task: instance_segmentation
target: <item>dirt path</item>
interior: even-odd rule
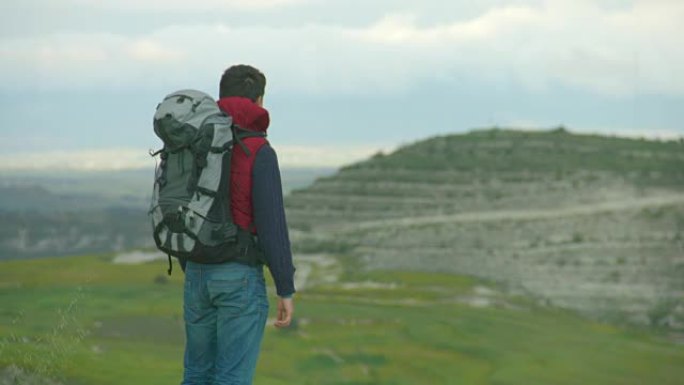
[[[352,224],[334,225],[322,227],[321,230],[334,233],[376,229],[386,227],[408,227],[418,225],[449,223],[464,223],[490,221],[544,219],[572,216],[591,215],[608,212],[630,210],[637,210],[649,207],[655,207],[673,204],[684,203],[684,194],[668,194],[648,197],[596,203],[544,210],[537,209],[484,211],[460,213],[451,215],[442,215],[396,218],[372,221],[359,222]]]

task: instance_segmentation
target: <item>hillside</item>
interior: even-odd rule
[[[341,169],[337,174],[317,180],[310,188],[293,191],[286,201],[289,219],[298,251],[339,250],[361,257],[367,268],[391,268],[462,273],[495,280],[508,285],[510,290],[534,296],[541,302],[574,309],[594,318],[684,329],[684,146],[681,141],[660,141],[574,134],[563,129],[541,132],[494,129],[431,138]]]
[[[448,384],[490,385],[513,384],[539,385],[560,384],[641,385],[645,384],[678,385],[684,373],[684,347],[670,340],[664,331],[648,331],[585,320],[570,312],[541,306],[523,297],[507,294],[491,282],[459,275],[393,271],[358,271],[348,258],[335,255],[296,255],[298,274],[296,309],[293,327],[277,331],[272,325],[276,311],[273,301],[254,384],[258,385],[305,384],[328,385],[368,384],[383,385]],[[165,260],[137,265],[117,264],[118,255],[95,255],[78,257],[47,258],[24,261],[0,261],[0,294],[3,306],[0,315],[0,384],[101,385],[178,383],[181,379],[184,339],[182,315],[182,274],[176,272],[167,279]],[[269,279],[270,299],[275,295]]]

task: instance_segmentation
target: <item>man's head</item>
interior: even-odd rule
[[[244,97],[248,98],[261,106],[265,90],[266,80],[264,74],[254,67],[247,65],[234,65],[225,70],[221,78],[219,94],[220,98],[235,96]]]

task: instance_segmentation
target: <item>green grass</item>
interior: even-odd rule
[[[499,301],[488,307],[474,307],[458,300],[473,294],[475,285],[495,287],[470,277],[397,271],[360,272],[349,268],[342,274],[343,281],[374,282],[379,286],[345,287],[341,284],[325,284],[297,294],[295,324],[286,331],[267,327],[255,383],[262,385],[291,384],[497,384],[580,384],[605,385],[679,384],[684,376],[684,347],[668,341],[661,332],[617,327],[583,319],[571,312],[541,307],[523,298],[494,294]],[[184,338],[182,320],[182,274],[178,269],[166,284],[155,283],[156,276],[165,274],[165,262],[130,266],[110,264],[108,255],[1,262],[0,267],[0,367],[13,364],[69,384],[85,385],[178,383],[181,375]]]

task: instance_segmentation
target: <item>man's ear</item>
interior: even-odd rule
[[[262,95],[258,97],[257,98],[255,102],[258,106],[263,107],[263,95]]]

